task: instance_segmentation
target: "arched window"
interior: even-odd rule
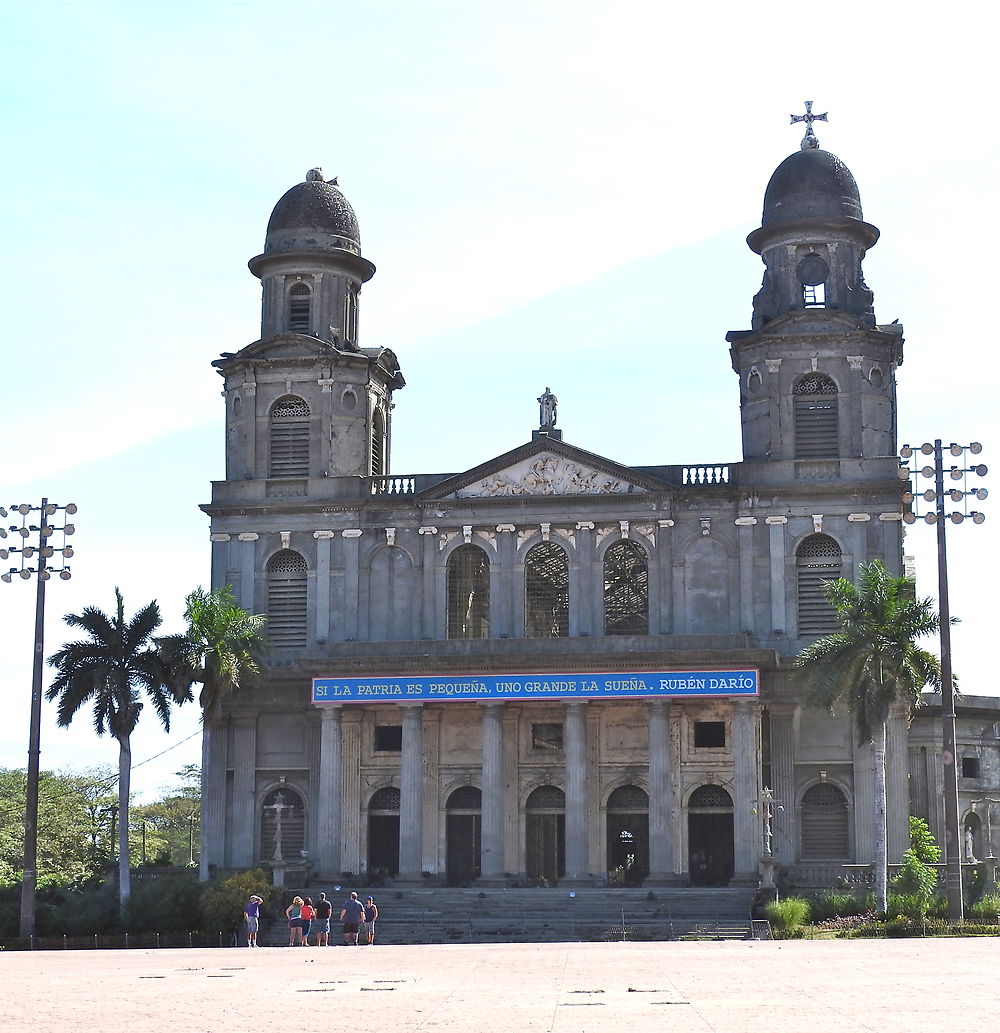
[[[371,798],[368,808],[370,812],[378,812],[386,814],[399,813],[401,801],[401,793],[399,787],[383,787],[375,792]]]
[[[832,379],[822,373],[814,372],[800,378],[793,389],[794,411],[795,457],[799,459],[830,458],[839,455],[838,430],[838,390]]]
[[[302,859],[305,846],[305,817],[302,799],[296,791],[285,785],[268,794],[263,803],[260,820],[260,859],[265,862],[280,860],[289,861]]]
[[[634,542],[622,540],[609,547],[604,556],[604,634],[609,635],[647,635],[649,626],[648,569],[645,551]]]
[[[269,477],[307,477],[309,473],[310,410],[308,405],[302,398],[289,395],[279,399],[272,405],[270,413],[270,432]]]
[[[797,275],[802,287],[803,305],[807,308],[818,308],[825,307],[826,301],[825,285],[829,275],[829,267],[824,259],[816,253],[808,253],[797,265]]]
[[[307,567],[304,559],[297,551],[283,550],[273,556],[267,566],[267,621],[265,626],[268,643],[275,648],[301,647],[307,644]]]
[[[843,860],[849,857],[848,811],[847,802],[842,791],[832,783],[818,783],[809,788],[802,798],[801,813],[801,860]]]
[[[373,412],[372,425],[371,448],[371,476],[376,477],[384,476],[386,472],[385,465],[385,419],[381,409],[377,406]]]
[[[647,811],[649,806],[648,795],[641,787],[630,785],[617,787],[608,798],[606,809],[609,812],[640,812]]]
[[[706,810],[710,811],[733,810],[733,802],[731,796],[723,787],[712,784],[702,785],[692,793],[688,803],[688,810]]]
[[[447,569],[447,638],[452,639],[484,639],[489,637],[489,561],[485,552],[477,546],[469,544],[458,547],[449,557]]]
[[[824,534],[813,534],[801,542],[796,553],[798,631],[799,635],[824,635],[840,630],[835,613],[826,599],[825,582],[842,577],[842,559],[840,547],[834,539]]]
[[[308,333],[311,328],[311,291],[308,285],[300,281],[292,285],[288,293],[288,329],[293,332]]]
[[[561,547],[551,542],[541,542],[530,549],[525,560],[525,636],[531,638],[551,638],[568,636],[569,586],[569,567],[567,555]]]

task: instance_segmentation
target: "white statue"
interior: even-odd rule
[[[550,390],[547,385],[544,392],[537,400],[540,406],[539,413],[539,423],[540,429],[551,429],[555,427],[556,423],[558,399]]]
[[[965,832],[965,846],[966,862],[977,863],[977,859],[974,853],[974,831],[971,826],[967,826]]]

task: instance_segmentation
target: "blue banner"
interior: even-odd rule
[[[708,671],[553,673],[482,675],[383,675],[355,678],[313,678],[312,699],[313,704],[348,703],[513,700],[665,698],[688,697],[757,697],[759,690],[759,675],[757,669]]]

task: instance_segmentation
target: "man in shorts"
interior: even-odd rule
[[[257,937],[259,927],[260,905],[262,902],[262,898],[255,895],[251,895],[245,909],[244,916],[247,929],[248,947],[255,948],[258,946]]]
[[[329,936],[333,905],[326,897],[326,893],[320,893],[319,898],[314,905],[315,915],[313,926],[317,936],[317,946],[324,946],[329,945]]]
[[[357,892],[352,892],[349,899],[345,902],[340,913],[340,920],[343,924],[344,945],[358,945],[358,937],[360,925],[364,920],[365,909],[359,900]]]
[[[370,946],[374,943],[375,935],[375,923],[378,917],[378,908],[372,896],[368,896],[364,904],[364,917],[362,929],[362,941]]]

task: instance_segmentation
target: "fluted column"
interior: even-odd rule
[[[504,851],[504,794],[503,703],[491,703],[483,706],[482,753],[481,865],[481,879],[485,881],[501,878],[505,870]]]
[[[888,856],[889,863],[895,863],[901,860],[903,854],[909,847],[908,819],[910,810],[909,803],[907,726],[907,711],[905,706],[892,705],[887,727],[886,776]]]
[[[252,867],[257,859],[253,855],[255,825],[256,821],[255,806],[256,770],[256,719],[255,715],[239,714],[234,721],[234,756],[239,760],[234,766],[234,776],[232,810],[232,864],[236,867]]]
[[[362,713],[353,705],[341,714],[341,744],[340,809],[339,850],[343,872],[358,872],[362,870],[361,853],[362,823],[360,773],[361,759],[361,729]]]
[[[647,883],[659,883],[669,881],[672,874],[672,861],[671,838],[675,834],[671,803],[670,781],[672,762],[670,754],[669,719],[671,706],[668,700],[651,700],[649,704],[648,750],[649,754],[649,864],[650,870]]]
[[[340,837],[341,813],[342,740],[341,735],[341,705],[326,705],[321,708],[319,775],[316,796],[317,822],[317,841],[313,852],[319,872],[339,876],[342,870]]]
[[[770,733],[771,788],[778,805],[772,816],[772,845],[774,858],[783,865],[796,862],[798,851],[798,836],[796,819],[794,765],[795,739],[795,706],[791,704],[775,704],[768,706]]]
[[[571,702],[566,705],[565,724],[566,791],[565,833],[566,853],[566,881],[588,880],[587,847],[588,837],[587,804],[586,702]]]
[[[422,704],[400,705],[402,716],[402,744],[400,798],[400,867],[399,878],[403,881],[419,881],[422,876],[422,807],[423,785],[423,717]]]
[[[855,862],[860,863],[872,863],[874,859],[874,789],[873,752],[871,743],[859,744],[855,721],[852,717],[851,722],[854,745],[854,788]]]
[[[762,845],[762,828],[758,805],[760,794],[760,705],[738,700],[733,705],[734,807],[734,882],[757,882]]]

